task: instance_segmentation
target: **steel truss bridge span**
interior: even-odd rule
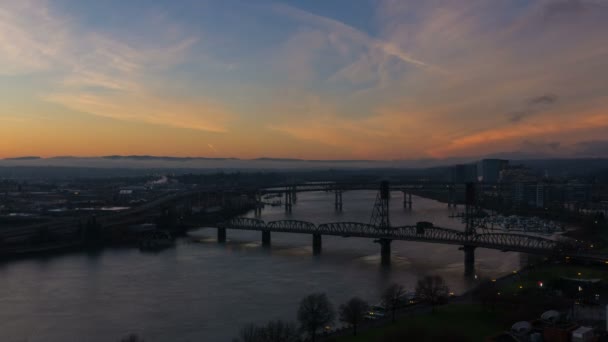
[[[329,191],[342,191],[365,190],[378,190],[378,184],[374,182],[346,183],[336,182],[338,183],[310,183],[296,184],[273,187],[261,188],[256,191],[262,194],[273,194],[289,192],[306,192]],[[422,189],[444,189],[457,186],[455,184],[444,182],[405,182],[403,183],[391,183],[391,191],[398,191]]]
[[[266,223],[262,220],[250,218],[235,218],[219,224],[217,228],[271,232],[296,233],[305,234],[368,238],[379,240],[393,240],[412,241],[458,245],[534,254],[550,255],[564,252],[561,244],[557,241],[535,236],[520,234],[497,233],[467,234],[462,231],[437,227],[404,226],[392,227],[388,229],[381,229],[373,225],[355,222],[339,222],[316,225],[310,222],[294,220],[275,221]]]

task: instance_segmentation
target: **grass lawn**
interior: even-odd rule
[[[500,287],[499,291],[503,293],[516,293],[522,289],[539,288],[539,281],[545,285],[561,278],[584,279],[601,279],[603,283],[608,283],[608,266],[605,267],[601,265],[595,266],[574,265],[566,264],[561,264],[557,265],[542,265],[525,275],[520,275],[520,279],[513,283]]]
[[[361,333],[357,336],[351,336],[338,338],[334,340],[336,342],[381,341],[384,336],[408,330],[412,328],[419,328],[432,333],[449,332],[455,333],[469,341],[483,341],[485,337],[489,336],[508,328],[500,326],[497,318],[499,313],[484,311],[480,305],[474,304],[450,304],[450,305],[439,307],[434,314],[422,314],[400,319],[396,323],[387,325],[385,327],[372,329]]]

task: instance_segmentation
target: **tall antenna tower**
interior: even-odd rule
[[[370,222],[370,225],[373,225],[380,229],[387,230],[391,228],[389,212],[390,194],[389,181],[382,181],[380,186],[380,190],[378,193],[373,210]]]

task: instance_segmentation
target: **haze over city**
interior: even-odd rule
[[[504,152],[556,157],[607,157],[608,98],[605,90],[608,85],[608,2],[599,0],[503,1],[265,1],[127,1],[25,0],[0,3],[0,133],[0,157],[43,156],[162,155],[204,157],[336,159],[377,159],[381,160],[485,156]]]

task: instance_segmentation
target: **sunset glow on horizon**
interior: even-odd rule
[[[0,157],[45,156],[153,155],[255,158],[262,157],[316,159],[375,159],[380,160],[480,156],[506,152],[517,152],[560,157],[608,157],[608,0],[402,1],[398,0],[272,1],[160,1],[1,0],[0,6]]]

